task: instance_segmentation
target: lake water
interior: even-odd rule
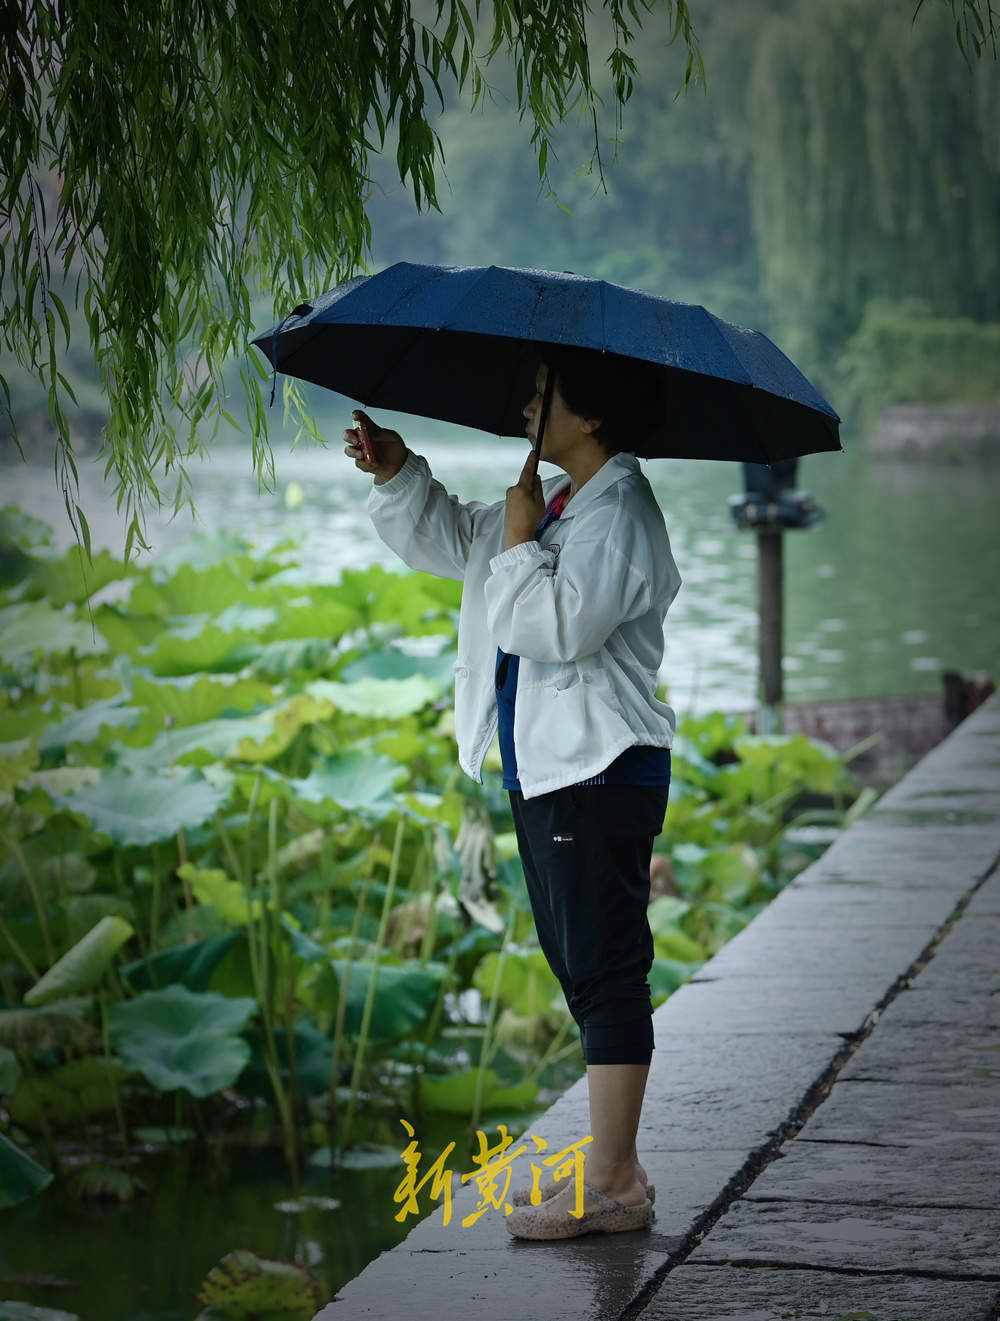
[[[798,480],[828,512],[818,529],[787,534],[785,541],[785,694],[787,702],[938,691],[943,669],[1000,671],[1000,616],[997,587],[1000,577],[1000,463],[937,464],[875,460],[848,433],[845,453],[813,456],[800,462]],[[644,465],[664,512],[684,585],[668,616],[662,678],[679,713],[753,707],[756,693],[756,539],[733,528],[726,497],[742,488],[741,468],[725,463],[657,460]],[[198,517],[150,515],[148,535],[154,548],[177,544],[197,528],[230,527],[265,543],[292,533],[302,539],[304,562],[317,579],[334,581],[345,567],[397,563],[372,530],[364,508],[370,481],[344,457],[338,441],[325,450],[308,441],[297,448],[275,443],[275,489],[260,491],[247,449],[229,443],[190,467]],[[436,475],[462,499],[498,500],[519,472],[527,445],[400,417],[395,420],[411,447],[428,458]],[[73,540],[50,465],[7,461],[0,471],[4,503],[14,503],[54,524],[60,545]],[[98,462],[80,463],[82,500],[96,546],[122,551],[124,526]],[[296,482],[304,497],[299,508],[288,508],[285,493]],[[557,471],[543,464],[543,477]]]

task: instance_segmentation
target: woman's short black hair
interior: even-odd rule
[[[645,453],[652,434],[662,423],[662,370],[652,363],[596,350],[572,347],[560,347],[549,351],[544,360],[549,371],[553,372],[561,395],[569,409],[579,417],[601,419],[594,438],[609,452],[632,452],[641,456]]]

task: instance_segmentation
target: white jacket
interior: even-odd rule
[[[682,581],[672,556],[662,513],[634,454],[615,454],[579,489],[560,518],[551,523],[538,540],[503,549],[505,504],[462,503],[433,478],[426,460],[410,452],[396,476],[371,491],[367,508],[380,538],[412,568],[464,581],[455,672],[455,713],[460,765],[477,782],[498,722],[495,683],[496,647],[520,657],[513,736],[519,779],[526,799],[593,777],[631,745],[671,747],[676,722],[673,710],[653,696],[663,652],[663,619]],[[542,483],[546,502],[569,480],[562,474]]]

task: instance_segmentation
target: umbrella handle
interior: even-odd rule
[[[536,466],[537,470],[537,461],[540,456],[545,427],[550,408],[552,397],[554,392],[555,376],[554,371],[551,366],[547,368],[546,381],[543,393],[535,444]]]

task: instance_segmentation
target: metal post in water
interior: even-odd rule
[[[758,652],[758,734],[782,733],[783,585],[783,530],[779,527],[758,530],[758,601],[759,623]]]

